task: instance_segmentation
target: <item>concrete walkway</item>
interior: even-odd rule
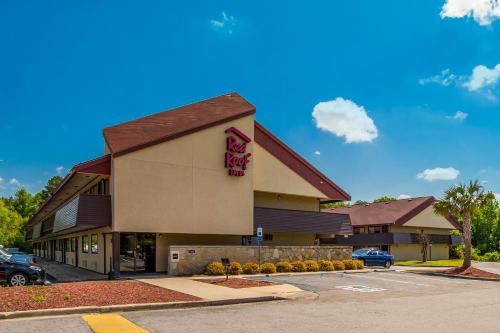
[[[287,297],[284,295],[290,295],[303,290],[290,285],[280,285],[260,287],[244,288],[237,289],[213,284],[196,281],[190,278],[181,278],[165,277],[167,278],[145,279],[136,279],[139,281],[164,288],[180,292],[198,297],[205,300],[213,301],[233,299],[238,299],[253,298],[265,296],[276,296]]]
[[[476,262],[478,263],[473,263],[473,267],[489,272],[495,274],[499,274],[500,276],[500,262]]]
[[[36,264],[44,268],[47,274],[48,274],[56,280],[48,278],[50,282],[73,282],[93,280],[103,280],[107,279],[107,275],[102,274],[81,268],[76,267],[53,261],[50,261],[42,258],[36,257]]]

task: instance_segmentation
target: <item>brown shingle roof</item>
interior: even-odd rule
[[[349,215],[345,214],[339,214],[292,210],[282,209],[266,208],[254,207],[254,231],[258,226],[262,226],[264,233],[284,232],[291,233],[306,233],[329,234],[335,234],[340,235],[353,234],[352,226],[349,219]]]
[[[255,107],[243,98],[238,93],[231,93],[206,100],[148,116],[103,129],[104,136],[111,153],[115,156],[121,155],[182,136],[191,133],[249,115],[255,113]]]
[[[345,207],[332,208],[322,209],[323,212],[340,213],[349,214],[353,226],[380,225],[392,224],[401,225],[405,223],[428,207],[434,203],[435,198],[431,196],[423,197],[386,202],[356,205]],[[449,222],[458,229],[460,229],[460,225],[452,218],[448,218]]]

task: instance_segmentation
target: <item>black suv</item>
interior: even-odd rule
[[[11,286],[24,286],[28,284],[42,284],[46,281],[45,271],[41,267],[33,265],[15,262],[5,257],[0,256],[0,283],[6,283]]]

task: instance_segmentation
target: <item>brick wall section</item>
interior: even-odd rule
[[[203,273],[204,268],[209,262],[218,261],[222,258],[228,258],[232,261],[236,261],[242,264],[249,262],[258,262],[258,246],[177,246],[169,246],[169,254],[179,252],[179,262],[173,262],[170,257],[168,271],[169,275],[190,275]],[[315,260],[338,260],[351,259],[352,251],[352,246],[261,246],[261,254],[262,262],[270,262],[302,260],[306,260],[310,259]]]

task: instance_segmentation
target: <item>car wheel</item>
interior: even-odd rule
[[[25,273],[17,272],[10,276],[8,281],[9,285],[15,287],[20,286],[24,286],[28,283],[28,279]]]
[[[386,267],[387,269],[391,267],[391,262],[390,261],[386,261],[384,265],[385,269]]]

